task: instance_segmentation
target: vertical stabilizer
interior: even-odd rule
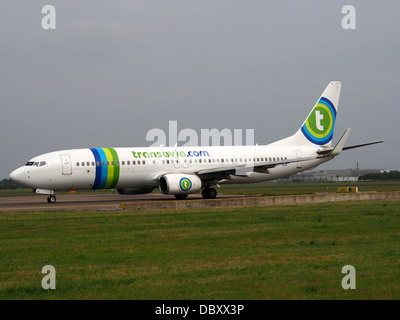
[[[298,131],[294,135],[271,144],[274,145],[319,146],[330,147],[332,141],[335,125],[341,87],[341,82],[333,81],[328,84],[328,85],[304,122]]]

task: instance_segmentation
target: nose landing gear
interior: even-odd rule
[[[48,195],[47,202],[50,203],[55,203],[56,201],[56,197],[54,193],[54,190],[40,189],[34,189],[33,191],[38,194],[43,194]]]
[[[55,195],[51,195],[47,198],[47,202],[50,203],[55,203],[56,201],[56,196]]]

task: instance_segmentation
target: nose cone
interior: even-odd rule
[[[22,184],[22,186],[25,182],[25,171],[23,167],[21,167],[15,170],[9,175],[10,179],[19,184]]]

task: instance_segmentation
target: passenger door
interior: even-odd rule
[[[70,158],[71,157],[67,154],[62,154],[61,156],[60,154],[62,165],[62,174],[65,175],[71,175],[72,173],[72,166]]]

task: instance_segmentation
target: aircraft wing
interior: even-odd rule
[[[229,167],[220,167],[200,170],[196,172],[200,178],[205,179],[223,179],[227,178],[232,175],[237,176],[246,176],[252,172],[265,173],[269,173],[268,169],[276,167],[277,165],[281,165],[298,162],[313,160],[318,159],[315,155],[314,157],[301,158],[289,159],[277,161],[272,162],[268,161],[254,163],[253,165],[245,164],[238,165]]]

